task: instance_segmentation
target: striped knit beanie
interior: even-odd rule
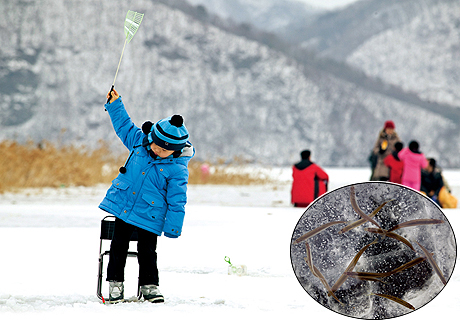
[[[148,135],[148,140],[151,145],[152,142],[157,145],[167,150],[179,151],[184,148],[189,137],[189,133],[184,124],[182,116],[178,115],[173,115],[173,116],[163,119],[159,121],[151,127],[150,131]]]

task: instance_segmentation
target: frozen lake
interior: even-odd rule
[[[165,297],[165,304],[127,303],[107,306],[102,304],[96,296],[100,220],[107,214],[97,208],[109,184],[88,188],[73,188],[30,190],[21,193],[0,195],[0,240],[2,259],[0,271],[0,318],[5,322],[24,322],[37,319],[49,322],[85,319],[111,321],[158,319],[202,321],[200,322],[266,320],[301,321],[314,319],[328,322],[336,319],[352,321],[356,319],[338,314],[320,305],[305,292],[294,275],[290,259],[290,245],[292,233],[304,210],[289,206],[290,169],[272,169],[271,173],[279,179],[279,184],[260,186],[189,186],[189,199],[182,237],[178,239],[159,238],[158,263],[160,274],[160,288]],[[460,278],[459,268],[455,268],[451,279],[438,296],[422,308],[394,320],[404,321],[431,322],[437,320],[448,321],[458,313]],[[370,173],[365,169],[326,169],[330,176],[330,190],[349,184],[367,181]],[[136,294],[137,265],[135,260],[128,259],[125,297]],[[460,170],[444,171],[455,196],[460,193]],[[247,266],[248,276],[227,275],[228,265],[223,259],[227,255],[233,264]],[[442,210],[456,233],[460,231],[460,209]],[[106,296],[108,287],[104,284],[103,292]]]

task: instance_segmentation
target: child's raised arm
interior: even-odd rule
[[[112,122],[113,127],[117,135],[128,149],[130,150],[134,147],[132,146],[141,144],[142,140],[144,136],[141,129],[134,124],[126,111],[123,103],[120,96],[116,90],[111,90],[112,97],[109,103],[105,104],[105,107],[108,112]],[[107,98],[110,97],[108,93]]]

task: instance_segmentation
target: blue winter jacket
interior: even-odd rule
[[[181,235],[182,228],[185,212],[184,208],[187,200],[186,194],[188,179],[188,162],[196,153],[189,141],[179,157],[152,158],[146,148],[142,144],[145,135],[140,128],[134,124],[125,109],[120,97],[110,104],[106,104],[105,107],[109,114],[115,131],[123,143],[130,151],[130,156],[125,163],[126,173],[117,175],[99,207],[122,220],[135,226],[152,232],[160,236],[163,231],[166,237],[175,238]]]

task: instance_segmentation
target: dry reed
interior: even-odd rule
[[[243,185],[266,184],[270,183],[270,180],[263,176],[260,172],[254,171],[249,174],[245,169],[245,165],[231,163],[226,165],[219,163],[216,166],[210,163],[191,160],[188,167],[190,175],[189,180],[189,184],[229,185]],[[209,171],[205,170],[209,167]]]
[[[110,181],[116,173],[116,168],[111,166],[119,162],[119,158],[114,157],[102,142],[99,149],[91,151],[83,147],[68,146],[59,148],[48,142],[43,142],[38,145],[32,142],[22,145],[15,142],[7,141],[0,142],[0,143],[0,178],[0,192],[9,191],[22,188],[58,187],[65,186],[90,186],[100,183]]]
[[[26,188],[61,187],[66,186],[91,186],[101,183],[110,183],[118,174],[118,169],[127,156],[114,156],[103,142],[99,143],[100,148],[89,150],[84,147],[67,146],[59,148],[49,142],[20,144],[12,141],[2,141],[0,145],[0,193]],[[189,184],[211,184],[240,185],[263,184],[268,181],[255,175],[249,176],[246,172],[230,171],[224,165],[210,166],[210,172],[203,171],[203,167],[208,164],[192,160],[189,165],[190,177]]]

